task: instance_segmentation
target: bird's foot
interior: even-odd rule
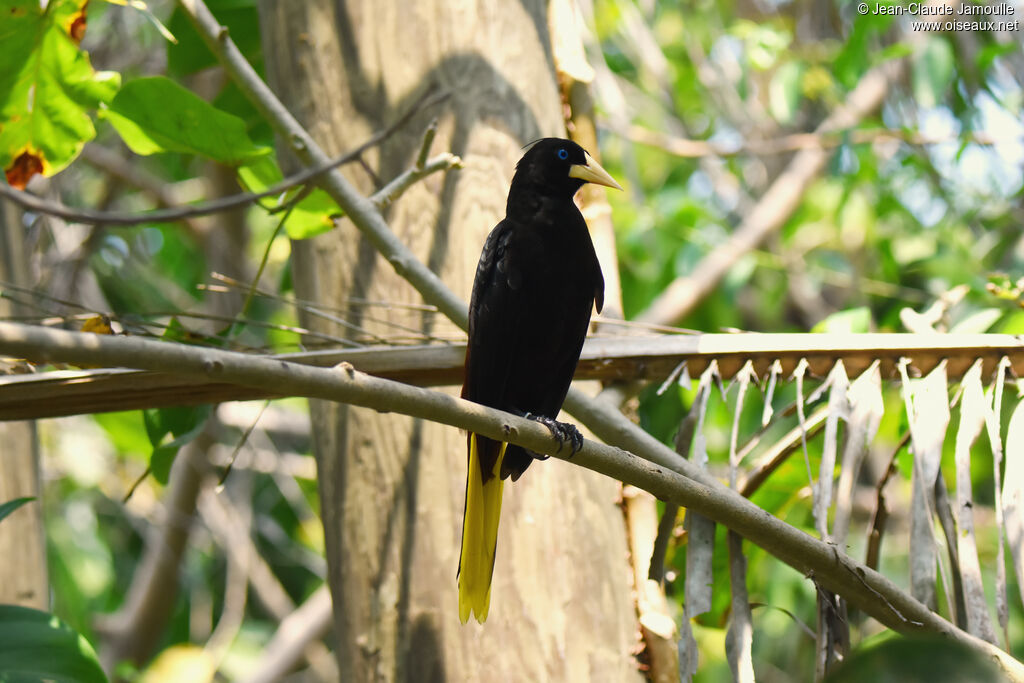
[[[571,450],[570,457],[583,448],[584,440],[579,430],[573,424],[561,422],[549,417],[536,415],[527,412],[524,417],[539,423],[548,428],[552,435],[559,443],[558,453],[566,443],[570,444]],[[548,456],[542,456],[543,460]]]

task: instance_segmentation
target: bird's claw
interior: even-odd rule
[[[548,428],[552,435],[559,442],[559,447],[558,452],[561,452],[563,446],[568,442],[571,447],[570,457],[583,448],[584,440],[579,430],[573,424],[561,422],[549,417],[534,415],[530,413],[526,413],[524,418],[532,420],[541,424]]]

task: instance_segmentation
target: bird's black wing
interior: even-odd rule
[[[509,250],[516,226],[512,221],[504,219],[492,230],[485,242],[477,268],[469,311],[469,338],[466,351],[465,374],[462,397],[484,405],[501,409],[511,409],[506,403],[507,389],[511,367],[509,359],[517,347],[517,332],[521,325],[523,298],[518,294],[523,282],[521,269],[512,266]],[[499,454],[500,443],[479,436],[477,444],[482,472],[487,473],[493,471],[493,465]]]
[[[516,295],[522,284],[522,272],[510,267],[508,249],[515,225],[508,219],[502,221],[492,230],[484,244],[474,281],[469,312],[469,336],[465,365],[465,379],[462,394],[464,398],[489,406],[502,408],[509,372],[508,356],[515,348],[515,334],[521,315],[522,298]]]

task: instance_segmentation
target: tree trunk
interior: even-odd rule
[[[466,469],[465,434],[449,427],[332,404],[314,403],[311,408],[342,680],[640,681],[631,652],[636,642],[635,614],[630,597],[625,535],[614,482],[556,460],[537,464],[517,483],[506,487],[489,619],[483,627],[458,623],[456,578]],[[449,150],[465,159],[465,169],[429,178],[405,194],[388,216],[393,230],[436,272],[466,299],[484,238],[503,214],[509,182],[523,145],[540,136],[565,134],[543,4],[436,0],[417,2],[264,1],[260,8],[270,84],[331,154],[349,149],[400,115],[432,85],[450,91],[450,99],[422,113],[366,158],[376,177],[353,164],[345,172],[366,192],[413,164],[424,128],[434,116],[441,121],[433,152]],[[442,338],[457,334],[451,323],[401,304],[422,304],[418,294],[346,223],[331,233],[293,245],[293,277],[298,297],[341,308],[344,319],[388,340],[410,335],[398,325]],[[347,331],[308,316],[303,324],[339,335]],[[390,308],[355,305],[354,299],[390,302]]]
[[[17,604],[44,610],[49,608],[48,576],[39,483],[39,453],[35,422],[0,422],[0,503],[26,496],[35,496],[37,500],[19,509],[0,522],[0,557],[17,560],[0,562],[0,604]],[[24,244],[20,210],[8,202],[0,201],[0,281],[26,287],[32,286],[28,268],[29,258]],[[0,317],[32,313],[16,303],[0,299]]]

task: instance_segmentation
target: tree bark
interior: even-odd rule
[[[630,600],[625,535],[614,482],[557,461],[538,463],[517,483],[506,487],[489,619],[484,627],[458,622],[456,577],[466,469],[465,434],[445,426],[331,404],[311,405],[341,679],[359,681],[529,680],[639,681],[631,651],[636,641],[635,612]],[[366,156],[375,176],[352,165],[345,172],[368,193],[413,163],[427,122],[437,116],[441,123],[433,151],[449,150],[465,159],[464,170],[431,177],[405,194],[390,211],[389,224],[417,255],[467,299],[483,238],[503,214],[509,182],[523,145],[543,135],[565,135],[543,4],[438,0],[398,3],[265,0],[261,12],[269,83],[331,154],[351,148],[401,114],[432,85],[452,93],[441,106],[417,114],[406,127]],[[419,297],[349,224],[293,247],[293,277],[298,297],[345,308],[345,319],[388,340],[406,334],[394,323],[444,338],[457,332],[449,322],[407,307],[368,308],[351,304],[352,298],[421,304]],[[309,318],[302,324],[338,335],[346,331]]]
[[[26,496],[34,496],[38,500],[22,507],[0,522],[0,557],[17,560],[0,562],[0,603],[21,605],[44,610],[49,609],[49,595],[45,537],[42,516],[42,505],[39,481],[39,452],[35,421],[0,422],[0,503]],[[24,287],[31,287],[31,278],[28,268],[29,260],[23,238],[24,229],[21,223],[21,212],[12,204],[0,200],[0,281]],[[30,313],[15,303],[0,298],[0,317]]]

